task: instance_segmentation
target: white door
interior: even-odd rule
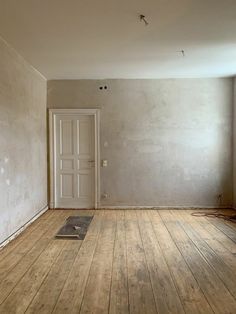
[[[55,208],[94,208],[95,202],[95,123],[93,115],[67,114],[58,114],[56,116],[54,128],[54,132],[55,174]]]

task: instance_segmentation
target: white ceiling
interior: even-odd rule
[[[106,78],[166,78],[232,76],[236,74],[236,0],[0,0],[0,35],[37,69],[49,79]],[[144,14],[149,22],[148,27],[139,21],[139,14]],[[181,53],[181,49],[185,50],[185,58]]]

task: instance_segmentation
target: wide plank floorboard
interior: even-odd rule
[[[191,216],[194,210],[130,210],[49,210],[32,224],[17,238],[0,251],[0,314],[7,314],[39,314],[63,313],[76,314],[171,314],[208,314],[219,313],[223,314],[236,313],[236,224],[213,218]],[[84,240],[75,240],[55,239],[56,232],[63,224],[67,217],[73,215],[95,215]]]
[[[33,247],[29,251],[22,255],[18,262],[16,263],[14,268],[12,267],[11,271],[7,271],[8,267],[5,272],[5,277],[1,279],[0,286],[0,305],[28,270],[34,263],[44,251],[46,248],[53,240],[52,238],[58,229],[65,219],[67,215],[65,212],[61,212],[61,213],[57,215],[52,219],[50,221],[49,227],[47,231],[41,236]],[[10,253],[8,256],[14,257],[14,255]],[[29,240],[30,242],[30,237]]]
[[[125,213],[126,241],[127,253],[128,275],[129,294],[130,310],[130,314],[148,314],[157,313],[154,295],[145,256],[143,245],[141,238],[136,212],[133,210],[126,210]]]
[[[231,313],[236,313],[236,306],[235,299],[214,270],[214,268],[210,265],[199,251],[198,247],[194,244],[183,229],[181,225],[171,211],[161,211],[160,214],[166,226],[179,249],[194,275],[199,285],[212,307],[215,312],[224,314]]]
[[[148,211],[152,225],[156,235],[156,240],[159,244],[162,250],[162,253],[165,258],[171,273],[175,282],[175,284],[182,302],[186,313],[191,313],[195,314],[199,313],[204,314],[212,314],[213,311],[201,289],[192,272],[191,269],[186,262],[184,258],[173,239],[172,239],[171,235],[163,222],[158,212],[159,211]]]
[[[114,250],[113,264],[112,275],[112,279],[110,295],[110,299],[109,314],[129,314],[129,302],[128,281],[127,258],[126,243],[125,220],[125,215],[124,211],[117,210],[116,213],[117,216],[116,235]]]
[[[146,258],[147,266],[150,274],[150,278],[151,282],[156,303],[156,306],[158,313],[173,313],[179,314],[184,313],[184,310],[173,280],[170,271],[157,241],[155,235],[150,219],[148,215],[145,211],[139,211],[138,209],[137,213],[139,225],[140,232],[145,254]]]

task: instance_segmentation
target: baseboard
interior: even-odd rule
[[[102,206],[98,208],[101,209],[197,209],[201,210],[206,209],[232,209],[232,207],[230,206],[196,206],[198,205],[190,206],[158,206],[154,205],[150,206],[142,205],[144,206],[136,205],[138,206],[125,205],[113,206],[105,205],[107,206]]]
[[[48,210],[48,205],[47,205],[40,209],[38,213],[34,216],[27,222],[21,227],[6,239],[2,242],[0,244],[0,250],[10,242],[17,237],[31,224],[44,213]]]

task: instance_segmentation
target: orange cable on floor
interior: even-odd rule
[[[197,217],[205,217],[214,218],[218,218],[234,222],[235,224],[236,222],[236,214],[228,214],[230,215],[220,213],[217,211],[209,213],[207,212],[199,212],[193,213],[190,215]]]

